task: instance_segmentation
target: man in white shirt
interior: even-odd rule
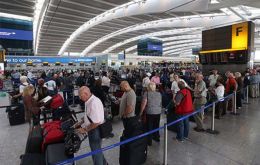
[[[108,93],[110,86],[110,81],[111,81],[107,76],[107,72],[103,72],[102,79],[102,84],[101,85],[103,89],[106,93]]]
[[[100,132],[98,126],[104,122],[104,110],[103,105],[100,99],[95,96],[91,93],[89,88],[85,86],[84,86],[79,89],[79,96],[81,100],[85,102],[85,111],[84,120],[78,123],[77,126],[81,125],[81,128],[78,128],[77,131],[82,134],[84,134],[88,133],[89,142],[91,150],[91,151],[95,151],[96,150],[101,149],[102,141],[101,137],[100,136]],[[94,165],[107,165],[107,163],[102,152],[92,155],[92,157]]]
[[[219,77],[218,72],[217,70],[213,70],[212,73],[214,73],[210,75],[208,79],[209,81],[209,86],[211,87],[215,87],[218,77]]]
[[[186,88],[192,89],[188,86],[188,85],[183,79],[179,78],[179,76],[178,75],[174,75],[174,81],[172,82],[171,89],[173,93],[173,99],[179,90],[180,90],[178,86],[178,82],[180,81],[184,82]]]
[[[49,95],[55,95],[57,93],[57,89],[56,82],[52,79],[48,81],[44,84],[47,88],[49,93]]]

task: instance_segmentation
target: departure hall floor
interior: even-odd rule
[[[260,99],[249,99],[250,104],[244,105],[242,109],[239,110],[240,116],[235,116],[228,114],[221,120],[216,120],[216,129],[221,133],[218,135],[213,135],[206,133],[198,133],[193,131],[194,123],[191,123],[189,140],[182,143],[174,140],[175,134],[169,131],[168,138],[168,164],[171,165],[260,165],[260,107],[259,109]],[[5,109],[1,109],[0,114],[0,165],[20,165],[20,155],[24,153],[26,141],[28,134],[28,124],[26,124],[10,127]],[[146,163],[148,165],[158,165],[162,164],[163,158],[163,131],[161,131],[161,143],[153,142],[152,146],[148,148],[148,157]],[[121,121],[117,118],[115,118],[113,124],[115,137],[110,139],[104,140],[103,147],[118,142],[123,130]],[[104,153],[107,160],[110,165],[117,165],[119,158],[119,148],[115,148]],[[90,151],[87,139],[81,146],[82,149],[76,155],[85,153]],[[81,160],[77,162],[77,165],[91,165],[92,161],[90,157]],[[210,127],[210,117],[207,117],[205,121],[208,128]],[[162,115],[161,125],[163,124],[166,116]]]

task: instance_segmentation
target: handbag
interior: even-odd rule
[[[112,124],[109,120],[105,120],[105,122],[99,125],[98,128],[100,132],[100,138],[106,138],[110,137],[111,134],[113,129],[112,128]],[[91,124],[92,122],[93,124],[93,122],[88,115],[87,117]]]

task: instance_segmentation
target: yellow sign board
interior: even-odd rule
[[[202,51],[198,52],[201,54],[217,53],[222,52],[229,52],[233,51],[246,50],[246,48],[237,48],[233,49],[222,49],[216,50]]]
[[[5,50],[0,50],[0,62],[4,62],[5,60]]]
[[[248,47],[248,37],[249,39],[248,34],[249,36],[248,31],[248,22],[245,22],[243,23],[232,25],[232,49],[242,49],[240,48],[247,49]]]

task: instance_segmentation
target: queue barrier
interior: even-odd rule
[[[166,165],[167,165],[167,131],[168,133],[167,127],[175,124],[196,114],[200,112],[202,112],[206,109],[212,106],[213,108],[212,115],[211,128],[206,131],[209,133],[218,134],[219,132],[215,130],[215,107],[216,103],[226,101],[232,97],[234,97],[235,102],[236,103],[236,92],[232,92],[234,93],[228,95],[221,99],[213,102],[213,103],[203,106],[199,109],[189,114],[170,123],[165,123],[164,126],[162,126],[158,128],[142,134],[128,139],[121,142],[116,143],[102,148],[98,150],[92,151],[88,153],[83,154],[70,159],[65,160],[57,163],[54,165],[64,165],[75,162],[82,159],[93,155],[98,153],[113,149],[113,148],[129,143],[133,141],[147,136],[163,129],[164,129],[164,151],[163,164]],[[247,89],[246,90],[246,103],[248,103],[248,96],[249,86],[246,87],[241,90]],[[236,105],[235,103],[234,105],[234,113],[235,115],[238,114],[236,110]]]

